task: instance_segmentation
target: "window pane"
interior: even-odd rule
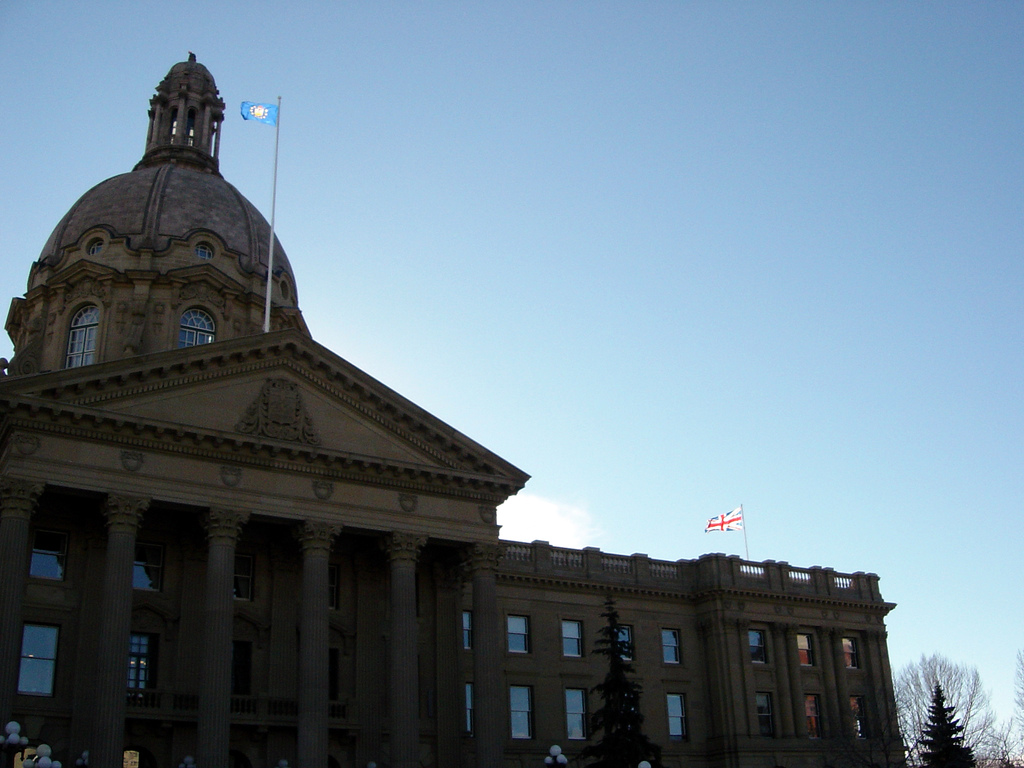
[[[67,538],[65,534],[45,531],[36,531],[34,538],[34,544],[30,564],[30,575],[37,578],[60,580],[64,579],[64,567],[66,554]]]
[[[462,611],[462,628],[463,648],[468,650],[472,648],[472,611]]]
[[[813,666],[814,661],[813,656],[812,639],[810,634],[797,634],[798,653],[799,661],[802,666]]]
[[[561,621],[562,628],[563,656],[578,657],[582,655],[582,631],[581,622],[568,620]]]
[[[756,693],[756,704],[759,727],[761,736],[770,737],[774,735],[774,730],[772,716],[772,705],[770,693]]]
[[[159,545],[143,544],[137,544],[133,572],[133,588],[138,589],[158,591],[162,588],[162,549]]]
[[[524,653],[529,652],[529,623],[527,617],[519,616],[510,616],[507,618],[508,636],[508,648],[509,652]]]
[[[686,734],[685,719],[685,702],[683,694],[668,694],[666,700],[669,731],[670,738],[678,740],[685,738]]]
[[[236,555],[234,563],[234,579],[233,583],[234,597],[240,600],[253,600],[253,557],[245,555]]]
[[[623,645],[621,651],[621,658],[628,661],[633,660],[633,648],[632,627],[628,625],[620,625],[618,632],[618,639]]]
[[[21,693],[50,696],[53,692],[53,686],[58,636],[58,627],[25,624],[23,631],[21,658],[18,686],[18,692]]]
[[[531,717],[531,689],[526,686],[510,686],[510,706],[512,739],[527,739],[532,738]]]
[[[586,693],[584,689],[571,689],[565,689],[566,725],[566,732],[567,738],[581,740],[586,739]]]
[[[150,688],[156,685],[156,662],[157,639],[155,635],[143,634],[131,634],[130,639],[128,674],[128,687],[141,689]]]
[[[767,654],[765,644],[765,633],[761,630],[749,630],[748,635],[749,645],[752,663],[767,663]]]
[[[679,645],[679,635],[678,630],[670,629],[662,629],[663,662],[675,664],[680,662]]]

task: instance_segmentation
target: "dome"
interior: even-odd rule
[[[156,256],[166,253],[174,241],[185,241],[197,234],[208,234],[220,240],[226,250],[237,259],[238,268],[244,273],[265,276],[269,256],[270,226],[261,213],[232,185],[219,176],[176,164],[164,164],[136,169],[101,182],[83,195],[57,225],[40,254],[39,263],[55,268],[63,258],[64,249],[77,246],[88,232],[103,228],[114,239],[124,238],[126,247],[130,252],[150,251]],[[275,238],[274,255],[275,275],[286,274],[293,287],[295,283],[289,262],[279,240]],[[161,270],[193,264],[192,260],[182,264],[169,263]],[[102,264],[104,252],[88,257]]]
[[[264,331],[294,328],[309,336],[299,308],[292,266],[264,216],[219,173],[220,132],[225,106],[210,72],[190,54],[188,60],[174,65],[158,86],[149,103],[145,153],[132,171],[104,180],[82,195],[55,227],[30,272],[26,296],[13,298],[6,326],[16,353],[7,368],[12,375],[26,375],[235,338]]]

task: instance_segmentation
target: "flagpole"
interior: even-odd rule
[[[266,294],[263,332],[267,333],[270,329],[270,319],[272,292],[272,281],[274,261],[275,232],[276,195],[279,137],[281,117],[281,96],[277,100],[278,109],[275,124],[275,144],[273,178],[272,202],[270,226],[270,239],[266,285]]]
[[[743,513],[743,506],[741,503],[740,508],[741,517],[743,521],[743,525],[742,528],[744,536],[745,552],[745,558],[748,562],[750,560],[749,555],[749,550],[747,540],[747,532],[746,517]]]

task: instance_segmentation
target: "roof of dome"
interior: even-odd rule
[[[39,261],[54,267],[61,259],[63,249],[77,244],[88,230],[101,226],[117,238],[126,238],[128,248],[135,250],[145,249],[160,253],[167,250],[173,240],[183,240],[200,231],[212,233],[222,240],[227,249],[238,257],[239,265],[245,272],[265,274],[269,251],[270,227],[263,215],[233,186],[218,175],[172,164],[139,168],[103,181],[84,194],[60,221],[44,246]],[[295,285],[291,267],[279,240],[275,237],[274,257],[275,273],[282,269]]]

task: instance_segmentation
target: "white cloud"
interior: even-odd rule
[[[599,546],[604,533],[594,521],[589,511],[581,507],[563,503],[526,493],[519,493],[497,508],[498,522],[501,526],[500,539],[527,542],[543,539],[556,546],[571,548],[581,548],[587,546]]]

